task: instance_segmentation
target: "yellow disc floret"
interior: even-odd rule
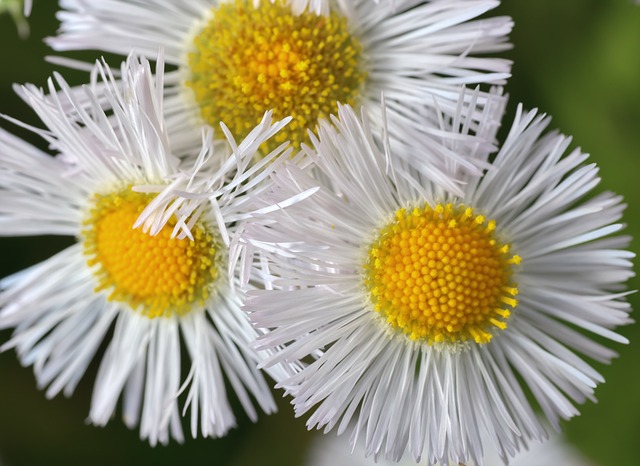
[[[292,122],[269,141],[269,149],[289,140],[296,146],[307,139],[307,128],[314,129],[318,119],[337,112],[337,102],[354,105],[365,77],[361,64],[362,47],[356,38],[350,34],[346,19],[334,11],[328,17],[307,12],[294,16],[290,7],[280,0],[273,2],[264,0],[256,7],[253,0],[235,0],[213,7],[211,19],[194,39],[194,50],[188,56],[189,74],[186,85],[192,89],[204,120],[216,128],[221,120],[230,128],[235,137],[243,137],[258,124],[266,111],[273,110],[275,119],[293,116]]]
[[[517,303],[514,297],[518,290],[511,281],[514,264],[520,264],[520,257],[509,253],[510,246],[497,241],[494,234],[496,223],[474,213],[471,207],[438,204],[434,209],[427,205],[412,210],[398,209],[394,219],[379,231],[377,238],[369,248],[364,268],[364,282],[370,293],[372,305],[394,329],[399,330],[411,339],[429,343],[455,343],[471,340],[481,344],[490,341],[495,330],[504,330],[507,325],[505,321]]]
[[[109,291],[109,299],[126,303],[132,308],[151,318],[186,313],[197,307],[203,306],[211,291],[211,287],[217,276],[217,241],[210,229],[198,223],[190,229],[195,240],[171,238],[175,220],[171,221],[154,237],[132,227],[144,207],[153,199],[148,195],[126,189],[109,195],[95,195],[93,207],[84,223],[83,244],[88,265],[93,268],[100,283],[98,289]]]

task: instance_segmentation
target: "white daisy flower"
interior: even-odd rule
[[[375,2],[371,0],[274,0],[270,1],[230,0],[191,0],[179,2],[156,0],[87,2],[80,0],[61,0],[59,36],[48,39],[48,44],[58,51],[94,49],[126,55],[133,46],[152,60],[159,47],[165,49],[167,62],[177,67],[176,71],[167,73],[166,108],[168,130],[176,153],[190,150],[199,140],[198,129],[203,122],[215,127],[223,120],[235,135],[243,136],[259,122],[265,111],[273,109],[276,118],[292,115],[293,121],[272,139],[269,147],[273,148],[284,141],[292,141],[295,147],[308,140],[307,128],[314,128],[320,118],[336,112],[337,102],[362,105],[372,114],[371,121],[380,121],[380,94],[385,92],[388,113],[396,115],[389,136],[402,142],[413,140],[412,133],[425,127],[416,124],[415,106],[433,105],[434,97],[439,99],[440,111],[449,116],[456,114],[459,86],[502,85],[510,74],[511,62],[489,55],[509,48],[507,37],[512,27],[512,19],[505,17],[477,19],[500,4],[494,0],[436,0],[428,1],[406,0]],[[479,97],[481,105],[488,96],[483,91]],[[473,128],[481,116],[476,114],[471,124]],[[69,60],[58,57],[58,62],[70,64]]]
[[[85,89],[92,106],[87,112],[77,105],[72,120],[65,113],[60,99],[74,103],[69,87],[61,77],[49,81],[49,97],[33,86],[25,86],[21,93],[49,129],[30,128],[46,140],[59,155],[52,157],[7,133],[0,132],[0,222],[3,236],[54,234],[75,236],[77,243],[48,260],[0,281],[0,328],[16,328],[11,338],[1,349],[15,348],[23,365],[32,365],[38,384],[50,398],[61,392],[71,395],[103,341],[109,339],[94,385],[88,421],[103,426],[110,420],[121,397],[124,421],[131,428],[140,425],[140,436],[153,444],[183,439],[181,416],[189,412],[191,435],[220,437],[236,424],[227,393],[230,387],[252,421],[258,416],[254,403],[268,414],[276,410],[268,384],[255,366],[260,357],[248,345],[257,335],[240,309],[244,294],[238,289],[239,271],[233,264],[232,221],[248,213],[244,207],[247,188],[221,192],[214,199],[218,208],[202,209],[188,221],[190,238],[171,238],[184,227],[172,220],[152,237],[133,227],[140,214],[147,230],[158,222],[144,210],[153,197],[149,193],[171,185],[172,189],[188,189],[197,181],[177,172],[177,159],[172,155],[163,120],[162,57],[154,80],[148,61],[132,55],[121,68],[122,82],[118,86],[108,66],[98,64],[94,72],[104,80],[103,94],[97,95]],[[233,144],[235,154],[207,183],[213,189],[229,178],[237,185],[247,185],[247,165],[260,146],[287,123],[266,116],[240,145]],[[211,157],[211,134],[205,133],[197,164]],[[266,167],[277,155],[289,156],[282,145],[252,171]],[[98,101],[105,100],[114,114],[108,118]],[[181,372],[182,357],[190,359],[189,374]],[[185,403],[177,398],[186,392]]]
[[[541,416],[559,430],[559,421],[579,414],[575,405],[591,398],[602,377],[582,357],[608,363],[616,353],[585,335],[583,330],[622,344],[628,341],[612,329],[630,322],[623,283],[633,275],[625,236],[610,236],[623,228],[619,222],[624,206],[620,197],[610,193],[588,196],[599,181],[595,164],[583,165],[588,156],[576,149],[564,156],[571,139],[554,132],[542,135],[550,118],[519,109],[509,136],[481,178],[467,177],[463,196],[450,195],[433,180],[374,144],[365,115],[360,122],[349,107],[340,107],[339,118],[321,124],[314,151],[305,149],[323,175],[314,180],[295,165],[284,166],[273,175],[272,191],[284,196],[330,179],[309,199],[249,223],[243,237],[249,247],[259,249],[274,288],[250,293],[245,307],[255,325],[269,331],[258,339],[257,349],[277,351],[265,364],[307,361],[306,368],[278,383],[290,393],[297,416],[310,412],[307,427],[350,432],[351,445],[362,443],[367,455],[399,461],[405,453],[429,463],[482,464],[488,438],[505,462],[530,441],[547,438]],[[458,132],[441,132],[443,149],[460,140]],[[529,400],[530,394],[545,415],[538,415]]]
[[[317,435],[313,440],[307,454],[305,466],[331,466],[338,465],[361,466],[416,466],[429,464],[424,461],[417,464],[413,459],[406,458],[399,463],[382,460],[376,461],[372,458],[365,457],[363,449],[358,447],[352,452],[344,438],[333,435]],[[557,465],[568,466],[597,466],[588,459],[562,436],[551,431],[549,440],[543,443],[534,443],[529,449],[518,454],[510,461],[511,466],[553,466]],[[496,452],[488,451],[483,463],[488,466],[503,466],[503,462]],[[474,466],[471,462],[464,466]],[[459,466],[459,464],[453,464],[450,466]]]

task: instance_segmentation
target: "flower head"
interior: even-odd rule
[[[399,462],[380,460],[365,457],[363,448],[357,448],[355,452],[350,449],[344,438],[331,435],[318,435],[312,441],[304,466],[329,466],[347,464],[351,466],[417,466],[413,459],[407,458]],[[549,440],[542,444],[531,445],[530,449],[517,454],[509,464],[515,466],[556,465],[571,466],[594,466],[592,462],[578,450],[563,436],[551,432]],[[503,463],[496,452],[490,449],[485,457],[485,464],[496,466]],[[466,466],[475,466],[471,463],[466,463]],[[421,461],[421,465],[428,464]]]
[[[165,50],[168,63],[178,66],[178,71],[167,74],[167,123],[177,154],[198,142],[196,130],[203,122],[215,127],[223,120],[237,136],[244,136],[259,122],[266,110],[273,110],[276,118],[292,117],[292,122],[266,145],[267,152],[288,139],[296,146],[309,141],[307,131],[316,127],[318,120],[337,112],[337,102],[365,107],[373,122],[379,122],[380,94],[385,93],[388,112],[395,114],[388,136],[400,142],[415,140],[414,133],[425,128],[416,122],[424,117],[416,108],[429,109],[427,117],[435,120],[434,100],[438,99],[439,111],[448,116],[456,114],[460,84],[488,87],[475,97],[481,105],[496,98],[485,93],[491,85],[503,85],[510,72],[510,63],[506,60],[483,55],[503,51],[512,25],[510,18],[476,19],[499,4],[493,0],[434,1],[419,2],[412,0],[377,2],[359,0],[347,2],[326,0],[218,1],[188,0],[177,5],[167,0],[139,1],[134,4],[121,0],[108,4],[67,0],[62,3],[60,34],[47,41],[56,50],[98,49],[125,55],[132,46],[152,59],[159,45]],[[469,120],[473,130],[481,118],[481,110]],[[372,128],[378,135],[382,128]]]
[[[93,73],[103,81],[99,95],[85,87],[91,106],[84,110],[61,77],[49,81],[49,95],[30,85],[20,91],[49,129],[30,128],[45,139],[58,154],[53,158],[4,132],[0,133],[0,219],[3,235],[57,234],[75,236],[77,243],[44,262],[0,282],[0,328],[15,328],[13,336],[1,349],[16,348],[22,364],[33,365],[39,387],[46,387],[49,398],[61,392],[71,395],[102,342],[109,339],[94,385],[89,421],[102,426],[111,419],[121,396],[125,421],[130,428],[140,424],[140,435],[152,444],[183,438],[180,408],[185,415],[190,409],[191,435],[220,437],[236,424],[227,392],[230,387],[251,419],[258,417],[251,398],[268,414],[276,409],[267,382],[255,367],[259,357],[248,345],[257,336],[240,308],[244,296],[236,283],[240,280],[229,238],[234,236],[234,218],[246,215],[243,198],[249,188],[210,194],[223,209],[202,208],[188,218],[189,236],[173,237],[185,228],[176,218],[164,219],[158,228],[147,204],[161,202],[152,194],[165,188],[188,189],[195,181],[178,170],[179,161],[171,152],[163,119],[162,56],[155,79],[146,59],[131,55],[121,69],[121,82],[116,83],[110,68],[98,63]],[[210,187],[232,178],[247,186],[245,169],[259,146],[286,124],[287,120],[275,122],[268,113],[238,147],[233,140],[234,153],[209,179]],[[204,131],[201,151],[194,164],[214,157],[211,131]],[[182,343],[191,364],[188,372],[181,369]],[[284,144],[269,156],[289,156]],[[154,235],[145,234],[144,229],[153,229]],[[64,111],[71,104],[72,116]],[[184,404],[179,396],[186,391]],[[111,109],[107,115],[101,104]]]
[[[448,193],[440,184],[393,153],[393,145],[382,152],[371,136],[366,116],[359,120],[349,107],[341,107],[333,125],[323,122],[308,154],[322,174],[315,179],[292,163],[274,173],[272,191],[284,194],[319,184],[321,189],[304,201],[249,223],[243,236],[248,249],[257,250],[264,269],[270,272],[271,289],[252,292],[245,307],[256,325],[268,332],[258,339],[257,348],[277,351],[265,364],[306,361],[305,368],[278,382],[291,395],[297,416],[313,411],[306,425],[326,430],[351,431],[351,446],[362,443],[367,454],[398,461],[407,451],[416,461],[423,457],[430,463],[481,464],[489,441],[505,461],[530,441],[548,436],[526,393],[531,394],[552,426],[559,430],[559,421],[579,414],[575,404],[593,398],[594,387],[604,379],[578,354],[605,363],[616,353],[585,335],[583,330],[623,344],[627,340],[612,329],[630,322],[623,284],[632,274],[626,236],[611,236],[623,228],[619,222],[624,206],[619,196],[609,193],[586,197],[599,182],[595,164],[583,165],[588,157],[576,149],[565,155],[570,139],[554,132],[542,135],[550,119],[519,109],[508,137],[482,177],[475,178],[451,171],[465,183],[462,195]],[[462,150],[465,144],[457,129],[442,128],[442,152],[453,144]]]

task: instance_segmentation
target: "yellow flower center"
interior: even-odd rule
[[[517,303],[513,297],[517,294],[517,288],[510,281],[514,264],[520,264],[520,257],[509,253],[510,245],[498,243],[494,235],[495,221],[488,221],[481,215],[476,215],[470,207],[438,204],[434,209],[427,205],[408,212],[404,209],[397,210],[394,220],[381,229],[377,238],[369,248],[364,268],[364,282],[369,291],[374,309],[384,317],[390,326],[402,332],[411,339],[429,343],[454,343],[472,340],[479,344],[490,341],[496,329],[506,329],[506,320]]]
[[[218,275],[217,264],[218,249],[216,239],[210,230],[200,223],[191,229],[194,240],[170,238],[176,220],[170,221],[155,237],[133,228],[134,222],[152,198],[148,195],[126,189],[109,195],[95,195],[93,207],[83,225],[83,245],[88,265],[93,268],[99,281],[98,290],[109,290],[109,299],[125,303],[150,318],[188,313],[196,307],[202,307],[210,294],[212,286]]]
[[[272,149],[285,141],[290,141],[297,147],[308,139],[307,128],[314,129],[318,119],[337,112],[337,102],[354,105],[365,77],[360,65],[362,48],[358,40],[349,33],[346,19],[334,11],[328,17],[306,12],[296,16],[283,1],[271,2],[262,0],[257,8],[253,6],[253,0],[236,0],[213,7],[211,19],[194,39],[195,48],[188,58],[190,77],[185,84],[193,90],[203,119],[215,128],[221,120],[230,128],[235,137],[243,137],[258,124],[266,111],[273,110],[275,119],[293,116],[292,122],[269,141],[267,149]]]

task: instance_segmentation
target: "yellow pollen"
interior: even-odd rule
[[[510,245],[500,243],[494,235],[496,222],[474,213],[472,208],[463,205],[439,204],[433,208],[425,204],[424,208],[398,209],[393,220],[379,230],[377,237],[369,247],[364,267],[364,283],[369,291],[373,308],[384,317],[389,325],[411,339],[428,343],[454,343],[472,340],[478,343],[489,343],[495,332],[507,329],[506,321],[518,303],[514,298],[519,291],[511,281],[514,264],[520,264],[521,257],[509,253]]]
[[[255,8],[252,0],[236,0],[213,7],[212,18],[194,39],[194,50],[188,57],[190,76],[185,85],[192,89],[203,119],[211,126],[218,127],[220,120],[228,126],[236,138],[242,138],[258,124],[266,111],[274,109],[274,118],[281,119],[291,115],[294,119],[267,143],[266,149],[271,150],[286,141],[291,141],[296,148],[308,139],[307,128],[314,129],[319,118],[325,117],[337,111],[337,102],[354,105],[365,78],[360,65],[362,48],[358,40],[349,33],[346,19],[334,11],[327,17],[308,12],[295,16],[282,0],[273,3],[264,0]]]
[[[195,308],[203,306],[211,291],[211,286],[217,277],[217,242],[212,233],[200,223],[190,229],[195,240],[170,238],[176,220],[170,221],[155,237],[133,228],[134,222],[152,197],[126,189],[109,195],[94,195],[94,206],[85,220],[82,234],[84,250],[88,265],[93,268],[99,281],[98,290],[108,290],[110,300],[127,303],[130,307],[151,318],[176,314],[184,315]]]

